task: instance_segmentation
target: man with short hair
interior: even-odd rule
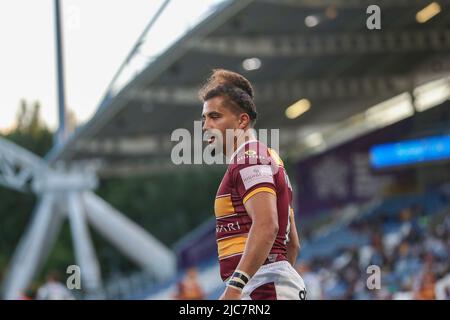
[[[295,224],[292,202],[292,188],[282,161],[276,152],[257,140],[252,129],[258,116],[253,99],[253,90],[249,81],[241,75],[230,71],[221,69],[215,70],[199,93],[203,104],[202,120],[204,133],[209,136],[208,142],[227,157],[230,163],[217,192],[215,202],[216,232],[221,276],[227,286],[220,299],[306,299],[306,290],[303,280],[293,267],[299,251],[299,240]],[[220,140],[216,137],[220,132]]]

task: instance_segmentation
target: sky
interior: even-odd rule
[[[62,0],[62,7],[66,104],[75,114],[78,122],[82,123],[91,117],[102,98],[112,78],[149,22],[155,12],[164,1],[161,0]],[[53,130],[57,125],[57,96],[53,0],[1,0],[0,8],[0,130],[5,131],[14,126],[20,100],[24,99],[28,102],[40,101],[44,120]],[[149,61],[149,57],[163,51],[171,41],[197,22],[199,12],[220,1],[216,0],[173,0],[168,6],[149,36],[144,55],[140,56],[141,60]]]

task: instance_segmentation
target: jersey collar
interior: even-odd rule
[[[254,139],[250,139],[252,140],[249,140],[241,144],[235,151],[230,158],[230,163],[233,159],[244,146],[248,144],[253,142],[257,142],[259,140]]]

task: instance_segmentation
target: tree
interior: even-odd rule
[[[3,275],[2,270],[6,270],[8,264],[18,243],[21,236],[24,232],[29,221],[36,202],[36,197],[32,194],[26,194],[0,187],[0,282]],[[41,108],[39,102],[28,104],[25,100],[21,100],[20,102],[16,120],[16,127],[11,131],[2,137],[8,139],[30,151],[40,156],[43,156],[51,149],[53,136],[52,133],[46,126],[40,115]]]
[[[31,104],[22,99],[20,102],[19,109],[16,120],[16,127],[11,131],[5,137],[28,150],[40,156],[44,156],[50,149],[52,145],[53,135],[44,122],[41,117],[41,105],[37,101]]]

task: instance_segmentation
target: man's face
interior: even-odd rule
[[[216,130],[221,133],[223,140],[223,144],[222,148],[223,154],[227,154],[226,151],[233,153],[233,150],[226,150],[227,145],[233,146],[233,141],[227,141],[226,130],[229,129],[238,129],[240,124],[239,120],[239,116],[232,112],[231,108],[227,107],[227,99],[221,96],[217,96],[208,100],[204,102],[202,115],[203,125],[203,132],[206,132],[209,137],[208,144],[218,143],[217,138],[209,136],[212,132],[212,130]]]

